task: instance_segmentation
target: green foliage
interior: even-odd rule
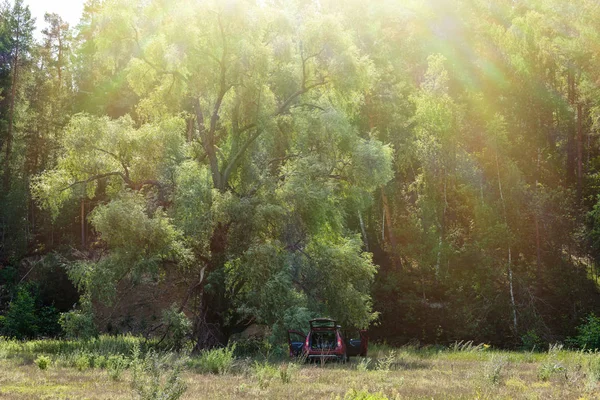
[[[289,362],[291,363],[284,363],[280,364],[279,369],[279,375],[282,382],[282,383],[287,384],[291,383],[294,378],[294,376],[297,372],[300,366],[296,363]]]
[[[38,367],[38,368],[42,370],[46,370],[50,365],[51,363],[51,359],[47,356],[41,355],[37,357],[34,362]]]
[[[364,358],[360,359],[356,367],[358,372],[365,372],[371,369],[372,359],[367,357]]]
[[[456,352],[480,352],[486,350],[489,346],[483,343],[475,345],[473,341],[456,341],[448,347],[449,351]]]
[[[103,369],[104,369],[107,367],[108,359],[107,357],[103,355],[100,355],[94,358],[94,368]]]
[[[149,351],[144,357],[140,352],[139,346],[136,346],[132,355],[131,367],[132,373],[132,380],[131,385],[136,395],[142,400],[176,400],[182,397],[187,388],[181,376],[183,366],[186,360],[182,358],[175,358],[171,355],[160,355],[153,351]]]
[[[548,381],[553,375],[562,373],[565,371],[565,367],[562,364],[550,361],[548,362],[542,363],[538,369],[538,378],[542,381]]]
[[[17,293],[16,297],[9,305],[6,315],[2,318],[0,327],[1,331],[4,336],[13,337],[19,339],[26,339],[35,337],[38,333],[40,328],[38,325],[39,321],[36,315],[35,299],[26,288],[20,288]]]
[[[535,330],[529,330],[526,334],[521,337],[522,345],[523,349],[532,351],[536,349],[539,350],[543,348],[546,344],[542,338],[537,334]]]
[[[596,314],[591,313],[585,318],[585,322],[577,327],[578,335],[574,338],[574,342],[579,348],[583,349],[596,350],[600,349],[600,318],[595,315]]]
[[[538,378],[543,381],[549,380],[553,375],[562,373],[566,373],[566,368],[563,363],[559,361],[559,355],[563,350],[563,346],[560,344],[552,344],[549,346],[548,355],[544,362],[538,367]]]
[[[91,358],[90,360],[90,355],[87,353],[82,352],[75,356],[75,367],[80,371],[84,371],[92,367]]]
[[[131,363],[131,386],[135,394],[142,400],[175,400],[180,399],[188,388],[181,377],[182,368],[185,363],[184,359],[177,359],[169,355],[160,355],[152,350],[144,355],[141,354],[139,346],[135,346],[133,351]]]
[[[395,350],[391,350],[386,356],[377,360],[376,369],[379,371],[385,372],[389,372],[395,363],[397,358],[397,354]]]
[[[203,351],[199,356],[192,358],[190,364],[192,368],[201,373],[222,374],[226,374],[230,372],[235,360],[234,354],[236,346],[235,345]]]
[[[592,357],[588,359],[586,366],[589,378],[594,382],[599,382],[600,380],[600,358],[596,357]]]
[[[125,276],[138,283],[144,275],[148,274],[158,279],[164,263],[171,261],[182,263],[182,267],[193,259],[184,244],[180,233],[162,209],[157,209],[151,217],[147,214],[144,198],[138,193],[126,191],[121,194],[118,199],[96,208],[89,219],[104,242],[114,250],[111,255],[96,263],[84,262],[73,264],[69,270],[69,274],[80,290],[86,291],[91,295],[110,302],[114,298],[117,281]]]
[[[177,351],[181,350],[192,331],[192,323],[183,312],[179,312],[177,307],[174,303],[170,309],[163,311],[162,322],[164,325],[168,327],[168,335],[167,346],[172,348]]]
[[[91,359],[95,359],[102,356],[107,357],[115,355],[122,357],[128,357],[132,352],[135,346],[138,346],[145,352],[157,347],[157,340],[147,340],[143,338],[129,335],[125,336],[115,336],[102,335],[88,340],[43,339],[24,341],[13,339],[2,339],[0,342],[0,353],[9,358],[20,357],[22,356],[32,360],[39,354],[44,354],[51,355],[57,362],[60,361],[59,357],[64,361],[67,366],[74,366],[76,358],[81,354],[86,354]]]
[[[253,373],[257,380],[259,388],[264,390],[268,388],[275,379],[279,376],[281,377],[280,372],[277,368],[267,361],[261,362],[255,361],[253,367]]]
[[[82,297],[82,305],[80,309],[76,309],[60,314],[59,323],[66,337],[70,339],[82,339],[86,340],[91,338],[97,336],[97,331],[94,322],[94,318],[90,301],[86,297]]]
[[[343,399],[346,400],[388,400],[388,397],[384,396],[382,392],[374,393],[370,393],[369,391],[363,390],[358,391],[355,389],[351,389],[346,392]]]
[[[487,363],[484,371],[485,377],[491,384],[496,385],[500,383],[503,371],[507,368],[508,361],[505,356],[494,354]]]
[[[107,358],[106,365],[108,376],[114,381],[120,381],[123,372],[128,366],[128,360],[124,356],[119,354],[120,355],[111,355]]]
[[[534,347],[544,338],[574,335],[571,321],[597,309],[600,302],[597,285],[600,255],[599,150],[595,137],[599,127],[598,8],[593,1],[573,3],[556,0],[488,3],[480,1],[337,2],[311,0],[304,2],[118,0],[88,2],[78,28],[71,31],[58,15],[47,15],[40,43],[33,42],[34,25],[27,7],[20,1],[1,5],[0,51],[6,56],[0,70],[0,165],[3,189],[0,193],[0,264],[18,266],[26,255],[35,257],[54,251],[69,258],[69,277],[94,303],[114,300],[118,284],[157,283],[176,273],[192,286],[200,281],[203,304],[208,304],[223,332],[235,331],[250,320],[273,327],[273,341],[282,339],[291,322],[299,327],[311,316],[330,315],[346,326],[367,327],[378,318],[380,333],[400,343],[414,338],[426,343],[447,344],[462,336],[499,345]],[[37,304],[27,326],[18,328],[7,305],[13,290],[0,279],[1,327],[12,335],[51,335],[42,322],[54,312]],[[74,312],[64,319],[69,335],[80,335],[77,321],[86,319]],[[169,339],[177,349],[187,332],[184,322]],[[179,316],[167,312],[165,320],[175,325]],[[34,270],[31,280],[43,280]]]

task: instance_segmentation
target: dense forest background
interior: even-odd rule
[[[571,339],[600,306],[597,265],[600,257],[600,5],[595,1],[524,0],[310,1],[88,0],[79,24],[71,28],[55,13],[34,22],[22,0],[3,4],[0,11],[0,330],[5,336],[33,337],[98,331],[190,336],[197,348],[216,345],[251,325],[268,325],[277,341],[288,327],[304,326],[310,317],[328,315],[348,326],[369,327],[372,337],[396,345],[416,340],[428,345],[469,339],[507,347],[530,346]],[[34,27],[43,27],[41,40],[34,39]]]

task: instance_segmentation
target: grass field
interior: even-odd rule
[[[503,352],[480,346],[467,345],[444,349],[391,348],[384,346],[375,346],[370,352],[368,359],[357,358],[346,364],[328,363],[324,365],[293,363],[288,360],[273,360],[268,362],[263,358],[234,358],[232,364],[214,374],[203,372],[197,366],[203,363],[197,359],[188,359],[177,376],[187,389],[181,399],[384,399],[496,399],[591,399],[600,398],[600,355],[594,353],[569,351],[556,347],[544,352]],[[140,369],[143,375],[136,375],[131,353],[141,340],[131,338],[105,339],[79,346],[78,342],[40,341],[22,343],[9,341],[0,341],[0,399],[121,399],[142,398],[131,384],[145,378],[144,385],[166,386],[168,377],[169,364],[178,364],[177,357],[168,357],[167,367],[155,376],[145,368]],[[129,360],[129,365],[118,363]]]

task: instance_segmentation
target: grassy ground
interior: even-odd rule
[[[221,374],[202,374],[192,367],[193,363],[189,361],[180,378],[188,386],[183,398],[188,399],[345,399],[389,398],[394,399],[485,399],[489,398],[556,399],[600,399],[600,355],[581,352],[567,351],[557,348],[545,353],[505,352],[470,346],[465,348],[438,350],[374,348],[371,352],[369,360],[358,358],[347,364],[297,364],[282,360],[269,363],[247,359],[236,359],[229,371]],[[127,399],[136,398],[131,386],[132,376],[131,367],[115,378],[110,369],[98,361],[81,364],[77,355],[56,352],[56,347],[30,344],[23,348],[0,343],[0,399]],[[34,361],[41,352],[32,355],[32,350],[46,350],[51,362],[47,369],[41,370]],[[119,351],[127,351],[126,346]]]

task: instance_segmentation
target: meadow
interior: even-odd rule
[[[452,346],[419,348],[415,346],[393,348],[383,345],[374,345],[367,358],[354,358],[348,363],[304,363],[300,360],[290,360],[274,349],[250,357],[237,354],[234,348],[209,351],[198,356],[154,350],[156,343],[130,336],[116,337],[103,336],[89,341],[41,340],[23,342],[8,340],[0,340],[0,399],[255,399],[477,399],[592,399],[600,397],[600,356],[593,352],[567,350],[558,344],[545,351],[517,352],[496,350],[484,344],[458,343]]]

